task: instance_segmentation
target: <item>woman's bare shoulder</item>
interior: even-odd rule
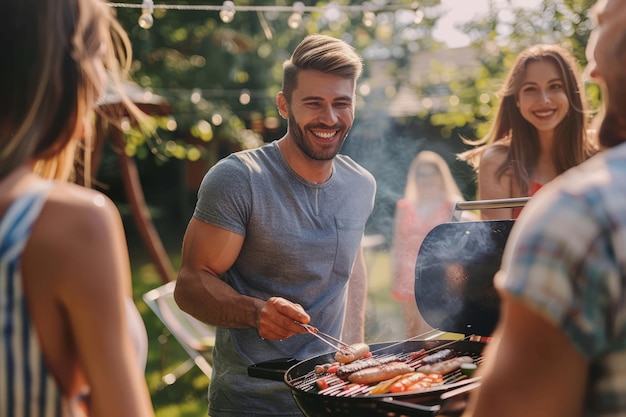
[[[41,212],[34,226],[24,254],[24,261],[33,266],[28,269],[32,278],[46,274],[50,286],[57,288],[66,288],[69,284],[79,292],[89,285],[95,296],[100,292],[103,297],[102,287],[123,278],[122,270],[128,266],[127,257],[126,242],[120,216],[113,202],[100,192],[72,184],[55,183]]]
[[[30,242],[36,247],[54,252],[63,257],[73,253],[101,252],[104,258],[109,247],[123,235],[123,230],[119,213],[114,203],[106,196],[100,192],[73,184],[59,183],[53,187],[34,227]]]
[[[115,221],[119,214],[115,205],[107,196],[100,192],[70,183],[59,183],[53,187],[49,195],[40,220],[43,221],[55,219],[53,223],[60,227],[77,227],[83,229],[86,227],[97,227],[98,225],[109,226],[111,221]]]

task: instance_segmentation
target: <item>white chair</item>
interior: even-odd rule
[[[143,299],[148,306],[187,353],[190,358],[171,372],[162,377],[162,382],[167,385],[171,385],[195,365],[209,378],[211,378],[212,368],[211,363],[212,357],[211,355],[215,340],[215,327],[203,323],[181,310],[176,303],[173,296],[175,281],[171,281],[144,294]]]

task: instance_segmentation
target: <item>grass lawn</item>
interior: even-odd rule
[[[167,385],[162,382],[162,376],[172,371],[187,360],[188,356],[175,339],[169,335],[155,315],[142,300],[142,295],[161,284],[161,280],[155,268],[149,260],[139,260],[132,261],[134,299],[146,325],[149,341],[149,349],[146,370],[146,378],[157,417],[198,417],[207,415],[207,393],[209,380],[198,368],[194,366],[171,385]],[[178,266],[178,259],[173,259],[174,264]]]

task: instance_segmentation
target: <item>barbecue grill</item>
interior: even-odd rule
[[[417,364],[415,352],[422,350],[431,353],[447,348],[454,350],[457,356],[466,355],[472,357],[476,364],[481,364],[485,336],[489,336],[495,328],[499,314],[499,298],[493,286],[493,277],[498,270],[506,241],[513,225],[514,220],[493,220],[495,221],[452,222],[441,224],[430,231],[423,241],[416,261],[415,280],[416,302],[423,317],[430,326],[438,330],[472,336],[459,340],[409,340],[371,344],[370,349],[374,358],[382,359],[389,358],[405,362],[413,367]],[[467,395],[462,395],[479,385],[479,378],[470,378],[458,370],[445,376],[443,384],[416,392],[371,394],[371,386],[356,386],[335,376],[325,376],[328,388],[320,390],[315,383],[320,376],[315,373],[315,366],[334,362],[334,351],[305,360],[276,361],[253,365],[248,369],[251,376],[284,381],[290,388],[297,404],[307,417],[337,416],[382,417],[410,417],[456,415],[462,412]],[[457,204],[458,210],[511,207],[523,206],[528,199],[510,199],[507,203],[498,200],[467,202]]]

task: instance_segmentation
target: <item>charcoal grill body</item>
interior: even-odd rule
[[[423,391],[416,392],[348,397],[342,397],[319,394],[313,385],[303,384],[303,378],[315,378],[313,371],[315,366],[335,361],[333,352],[299,362],[293,366],[285,373],[284,380],[291,390],[297,404],[307,417],[347,416],[370,417],[415,417],[432,416],[441,410],[440,395],[456,385],[446,384]],[[430,350],[449,344],[449,340],[420,340],[416,341],[407,341],[400,344],[387,342],[370,345],[371,351],[377,354],[405,354],[423,349]],[[484,342],[464,341],[455,341],[450,347],[459,352],[478,358],[481,354],[484,347]]]

